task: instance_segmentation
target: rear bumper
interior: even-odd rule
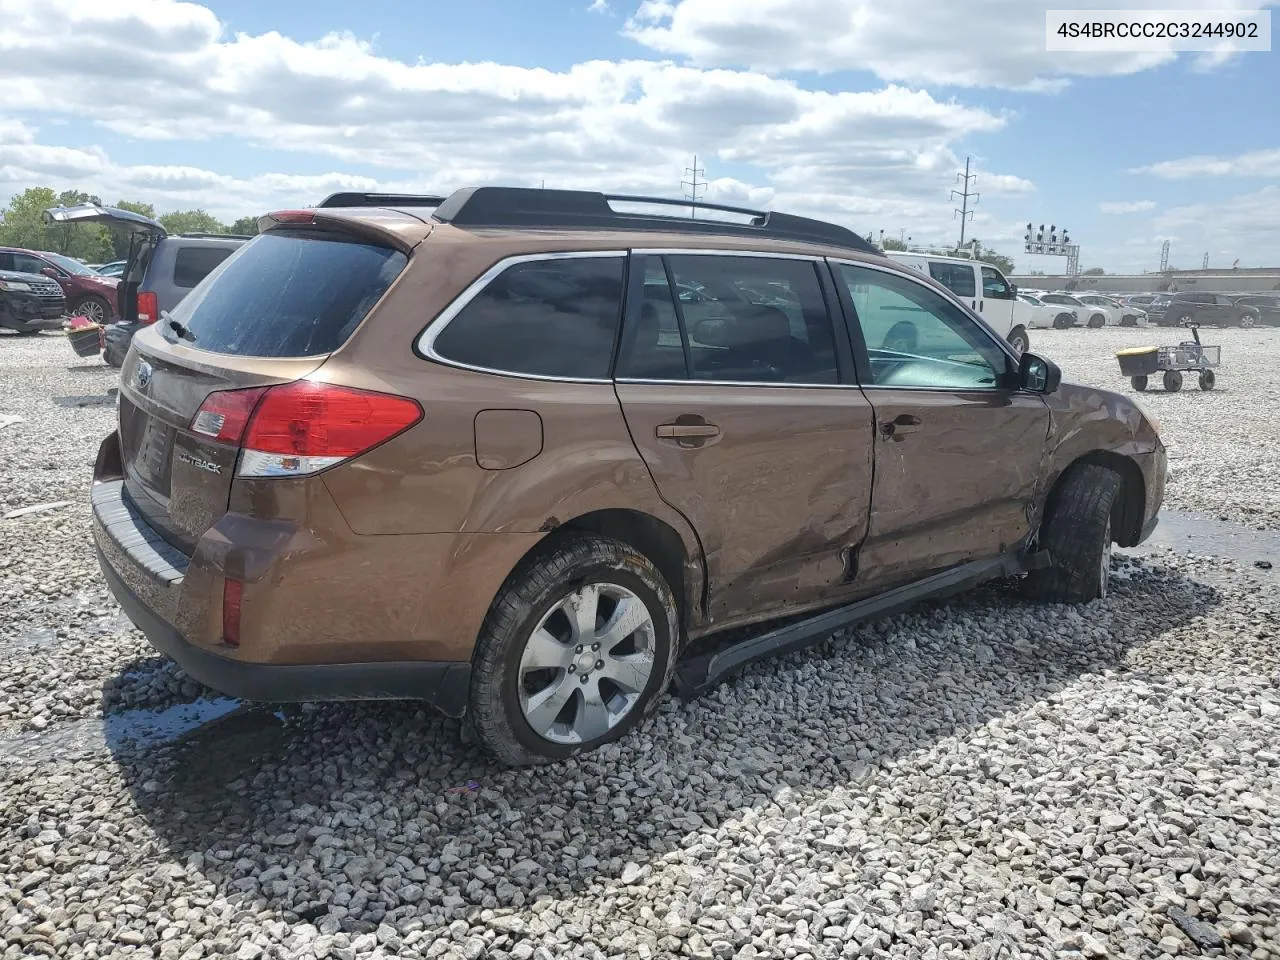
[[[126,614],[145,635],[156,650],[176,661],[192,678],[228,696],[271,702],[368,699],[410,699],[426,701],[450,716],[463,716],[469,696],[470,664],[466,662],[411,661],[328,664],[289,664],[259,663],[226,657],[192,643],[159,611],[179,606],[186,569],[185,560],[153,531],[125,501],[120,481],[94,484],[93,527],[99,561],[105,580]]]

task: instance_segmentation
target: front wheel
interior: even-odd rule
[[[1148,376],[1144,375],[1139,375],[1131,378],[1131,382],[1134,389],[1139,392],[1145,392],[1149,384]]]
[[[1074,325],[1075,319],[1072,315],[1065,313],[1057,315],[1054,319],[1053,324],[1055,329],[1067,329]]]
[[[1206,392],[1214,389],[1216,382],[1216,377],[1212,369],[1205,369],[1200,372],[1198,380],[1200,389]]]
[[[1105,323],[1105,317],[1101,314],[1094,314],[1089,318],[1088,327],[1094,329],[1103,327]]]
[[[1040,530],[1040,547],[1048,551],[1051,562],[1049,567],[1028,574],[1024,581],[1024,590],[1031,598],[1045,602],[1084,603],[1107,596],[1112,548],[1111,514],[1121,486],[1121,477],[1108,468],[1095,464],[1079,464],[1070,468],[1053,494]]]
[[[1252,328],[1255,324],[1255,318],[1250,314],[1242,314],[1239,319],[1239,325],[1243,328]]]
[[[1163,384],[1166,391],[1171,392],[1179,392],[1183,385],[1183,376],[1181,372],[1176,370],[1167,370],[1163,376]]]
[[[1023,327],[1019,326],[1010,333],[1008,339],[1009,343],[1016,353],[1021,354],[1026,352],[1029,348],[1029,336],[1027,332]]]
[[[521,565],[502,588],[482,628],[474,655],[470,699],[471,722],[478,741],[501,762],[516,766],[547,763],[593,749],[624,736],[652,712],[673,676],[679,631],[676,603],[670,585],[647,557],[620,541],[584,534],[557,542]]]

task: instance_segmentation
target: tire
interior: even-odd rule
[[[1067,329],[1074,325],[1074,318],[1069,314],[1058,314],[1054,319],[1053,326],[1056,329]]]
[[[1174,324],[1181,326],[1186,326],[1194,322],[1194,315],[1190,313],[1183,313],[1178,315]]]
[[[1089,328],[1093,329],[1102,328],[1105,324],[1105,317],[1101,314],[1094,314],[1089,319],[1087,324]]]
[[[1131,382],[1134,389],[1139,392],[1145,392],[1148,386],[1149,381],[1148,376],[1143,375],[1131,377]]]
[[[1008,335],[1008,342],[1018,354],[1025,353],[1029,348],[1030,343],[1028,334],[1024,327],[1018,326]]]
[[[1251,328],[1255,325],[1255,318],[1249,314],[1242,314],[1239,319],[1239,326],[1246,329]]]
[[[623,737],[652,713],[674,674],[679,634],[677,607],[670,585],[649,559],[624,543],[595,535],[579,535],[554,542],[520,565],[500,591],[481,629],[473,659],[470,699],[470,725],[477,741],[500,762],[516,767],[558,761]],[[575,643],[584,636],[571,617],[575,598],[588,601],[594,594],[599,611],[590,643]],[[623,652],[610,659],[604,627],[623,614],[639,624],[631,633],[615,635],[612,650]],[[588,690],[595,694],[596,710],[588,709]],[[620,683],[608,677],[610,666],[617,672]],[[573,677],[595,677],[575,685]],[[561,710],[550,713],[558,701]]]
[[[1163,383],[1165,390],[1172,393],[1180,391],[1183,385],[1183,376],[1181,372],[1176,370],[1166,370],[1163,376]]]
[[[1024,592],[1034,600],[1053,603],[1086,603],[1106,596],[1112,545],[1111,534],[1112,509],[1121,487],[1121,477],[1108,468],[1094,464],[1079,464],[1070,468],[1061,481],[1041,527],[1039,546],[1050,553],[1051,566],[1028,574],[1023,583]]]
[[[1214,389],[1216,382],[1216,376],[1213,370],[1209,369],[1205,369],[1200,372],[1198,380],[1199,386],[1201,390],[1206,392]]]
[[[111,306],[104,298],[93,295],[89,295],[81,299],[70,312],[73,315],[83,316],[92,321],[101,325],[109,323],[111,319]]]

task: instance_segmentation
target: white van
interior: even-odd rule
[[[1017,299],[1017,290],[996,267],[976,260],[910,252],[889,251],[886,256],[928,275],[949,289],[959,299],[982,317],[990,327],[1002,336],[1021,354],[1030,347],[1028,329],[1033,308]]]

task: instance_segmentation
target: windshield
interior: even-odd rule
[[[66,272],[78,276],[96,276],[97,272],[80,262],[56,253],[46,252],[41,255]]]

